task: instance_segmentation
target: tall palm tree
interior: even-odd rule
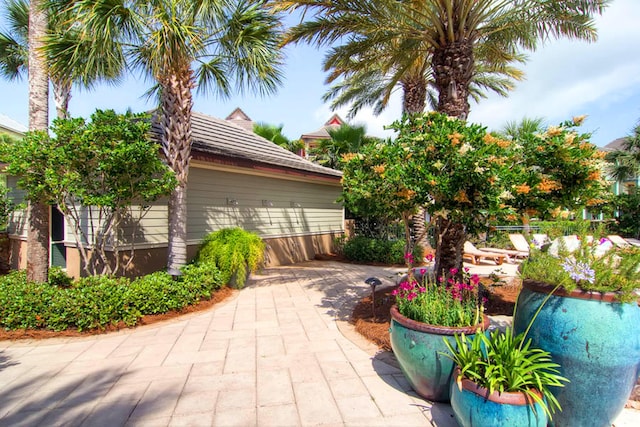
[[[28,0],[6,0],[5,17],[11,31],[6,32],[0,32],[0,73],[9,80],[21,79],[27,71],[29,54],[28,42],[29,12],[30,5]],[[71,80],[62,76],[51,78],[54,94],[57,116],[63,118],[68,116],[68,107],[71,89]],[[51,31],[55,26],[61,22],[60,16],[55,14],[48,14],[48,21],[47,32]],[[62,32],[67,30],[57,29]]]
[[[91,51],[78,47],[91,45],[96,52],[109,53],[108,64],[112,68],[139,70],[155,81],[159,97],[160,110],[159,125],[162,131],[162,148],[168,164],[176,174],[178,185],[169,197],[168,258],[167,268],[170,274],[179,275],[179,269],[187,261],[186,242],[186,193],[191,145],[191,116],[193,101],[193,89],[213,91],[216,95],[229,96],[234,85],[263,94],[274,92],[281,79],[281,55],[278,50],[281,34],[279,18],[260,4],[244,0],[233,2],[222,0],[157,0],[153,1],[129,0],[58,0],[59,5],[74,15],[75,27],[79,28],[81,43],[71,44],[64,40],[49,40],[53,58],[52,68],[55,73],[74,68],[79,75],[94,62],[81,56],[91,55]]]
[[[43,38],[46,34],[48,18],[47,11],[42,0],[35,0],[30,3],[29,14],[28,39],[29,123],[29,130],[46,132],[48,128],[48,77],[46,60],[42,54]],[[29,200],[28,209],[27,248],[27,280],[46,283],[48,276],[49,252],[49,206],[41,200]]]
[[[567,37],[593,41],[597,37],[592,15],[602,13],[609,0],[522,0],[516,1],[496,0],[335,0],[328,2],[321,0],[272,0],[278,10],[305,9],[312,18],[299,24],[291,30],[288,40],[330,45],[344,41],[353,48],[348,55],[343,54],[341,65],[348,69],[357,69],[360,58],[373,58],[364,64],[378,64],[380,75],[387,75],[390,70],[403,69],[411,71],[404,77],[417,76],[418,64],[429,61],[435,88],[438,94],[437,110],[448,115],[465,119],[468,115],[472,81],[478,70],[477,64],[485,60],[489,64],[505,64],[522,49],[535,50],[539,41],[552,37]],[[466,235],[463,225],[452,223],[444,218],[438,218],[438,246],[436,254],[436,271],[447,271],[462,264],[462,248]],[[411,97],[416,89],[422,92],[425,86],[422,78],[418,86],[402,87]],[[350,65],[345,58],[355,58]]]

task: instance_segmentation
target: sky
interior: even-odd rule
[[[598,41],[594,43],[566,40],[551,40],[539,45],[537,51],[530,53],[528,62],[522,67],[527,76],[507,98],[492,95],[478,104],[472,103],[469,121],[482,124],[490,130],[500,129],[508,122],[519,121],[523,118],[543,118],[546,124],[552,125],[579,115],[588,115],[580,131],[592,133],[592,142],[601,147],[617,138],[629,135],[640,118],[640,0],[614,0],[602,16],[596,18]],[[229,100],[195,94],[193,110],[223,119],[238,106],[254,121],[284,126],[282,132],[292,140],[319,128],[334,114],[329,105],[322,102],[322,96],[328,88],[324,83],[327,74],[322,71],[324,49],[301,45],[286,47],[283,84],[275,94],[263,98],[249,93],[233,95]],[[70,104],[70,115],[88,117],[96,109],[112,109],[122,113],[130,107],[134,112],[154,109],[154,100],[148,100],[143,96],[152,83],[136,76],[131,76],[117,86],[101,84],[90,91],[74,87]],[[28,124],[28,87],[26,78],[21,81],[0,80],[0,113],[26,125]],[[392,132],[383,128],[401,116],[401,93],[397,91],[386,110],[378,117],[366,110],[361,112],[349,123],[366,125],[368,134],[384,137],[393,136]],[[55,105],[50,101],[50,117],[55,117]],[[345,119],[347,108],[334,111]],[[5,29],[4,22],[0,22],[0,28]]]

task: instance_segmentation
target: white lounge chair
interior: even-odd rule
[[[529,243],[526,239],[523,234],[508,234],[509,238],[514,248],[518,251],[528,256],[530,252],[530,247]]]
[[[498,265],[501,265],[508,256],[507,254],[495,252],[491,252],[488,250],[481,250],[475,247],[471,242],[467,241],[464,245],[463,258],[469,259],[472,264],[476,265],[480,263],[480,260],[485,259],[490,260],[494,262]]]
[[[632,244],[624,238],[618,235],[608,235],[607,238],[615,245],[621,248],[630,247]]]

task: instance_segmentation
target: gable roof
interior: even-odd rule
[[[224,119],[248,131],[253,132],[253,121],[243,110],[238,107],[234,110]]]
[[[345,123],[338,114],[333,114],[321,128],[315,131],[301,135],[301,139],[332,139],[327,129],[336,129]]]
[[[260,165],[277,169],[283,172],[292,171],[335,179],[342,177],[342,172],[315,164],[267,140],[252,132],[238,127],[227,121],[203,114],[193,112],[192,117],[192,152],[195,158],[199,152],[203,154],[206,160],[216,161],[227,164],[234,163],[243,166],[252,166]],[[155,120],[152,129],[158,138],[161,131]]]
[[[23,134],[28,131],[27,127],[16,121],[7,116],[0,114],[0,128],[3,128],[11,132],[18,134]]]
[[[623,146],[627,138],[625,137],[621,137],[623,138],[618,138],[612,141],[606,145],[602,147],[603,152],[604,151],[613,151],[624,150],[624,146]]]

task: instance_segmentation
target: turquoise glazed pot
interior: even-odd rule
[[[409,319],[402,315],[394,304],[391,309],[390,339],[392,349],[402,371],[413,389],[422,397],[431,401],[448,402],[450,398],[450,384],[455,364],[448,358],[438,352],[449,352],[443,341],[443,336],[455,347],[454,334],[464,333],[469,336],[473,336],[479,327],[485,331],[489,325],[489,317],[483,316],[483,323],[473,326],[460,328],[431,325]]]
[[[451,384],[451,404],[456,420],[461,427],[547,427],[548,418],[541,405],[537,403],[523,393],[517,392],[506,392],[502,393],[494,392],[489,394],[487,389],[480,387],[469,379],[464,378],[461,382],[461,389],[454,380]],[[457,367],[453,374],[457,377],[459,371]]]
[[[615,294],[578,291],[568,293],[560,289],[555,291],[543,307],[533,323],[528,335],[532,340],[532,346],[541,348],[551,353],[553,360],[560,365],[560,373],[571,381],[563,387],[550,389],[561,405],[562,411],[553,415],[552,426],[587,426],[600,427],[609,426],[622,410],[637,380],[640,370],[640,310],[637,303],[620,303],[615,301]],[[523,332],[544,300],[553,290],[553,286],[525,279],[517,302],[514,326],[516,333]]]

